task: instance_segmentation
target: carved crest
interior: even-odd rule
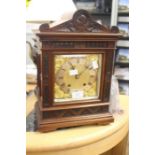
[[[72,19],[65,22],[61,24],[54,27],[49,28],[49,24],[46,23],[41,25],[39,29],[40,29],[41,32],[109,32],[118,33],[119,31],[117,27],[112,27],[110,30],[109,28],[94,21],[93,20],[87,11],[83,10],[79,10],[75,12]]]

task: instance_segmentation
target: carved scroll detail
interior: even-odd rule
[[[49,118],[57,118],[68,117],[81,116],[95,114],[100,114],[106,112],[108,110],[108,106],[101,106],[97,107],[91,107],[74,109],[60,110],[54,111],[50,111],[43,113],[43,117],[44,119]]]
[[[42,24],[40,27],[40,31],[43,32],[109,32],[116,33],[118,32],[118,28],[116,27],[112,27],[110,30],[107,26],[103,25],[100,24],[94,21],[93,20],[87,11],[83,10],[79,10],[75,12],[72,19],[61,24],[51,28],[50,29],[49,24]]]

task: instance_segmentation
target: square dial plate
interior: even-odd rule
[[[55,73],[54,94],[54,102],[58,104],[62,103],[60,102],[68,101],[85,100],[98,99],[99,97],[100,80],[101,74],[101,69],[102,55],[100,54],[82,54],[80,55],[74,54],[70,55],[55,55],[54,61],[55,65],[54,70],[55,68]]]

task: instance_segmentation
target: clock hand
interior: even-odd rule
[[[92,69],[92,66],[91,65],[87,65],[86,67],[87,68],[83,70],[77,75],[74,76],[76,77],[74,78],[79,79],[82,74],[88,69]]]
[[[68,61],[71,66],[71,67],[74,71],[75,68],[71,62],[69,61]]]

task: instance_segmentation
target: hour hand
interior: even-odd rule
[[[68,61],[71,66],[71,70],[72,68],[74,71],[75,68],[71,62],[69,61]]]
[[[79,79],[82,74],[88,69],[91,69],[93,67],[90,65],[86,65],[84,70],[83,70],[78,74],[74,76],[76,77],[74,78]]]

